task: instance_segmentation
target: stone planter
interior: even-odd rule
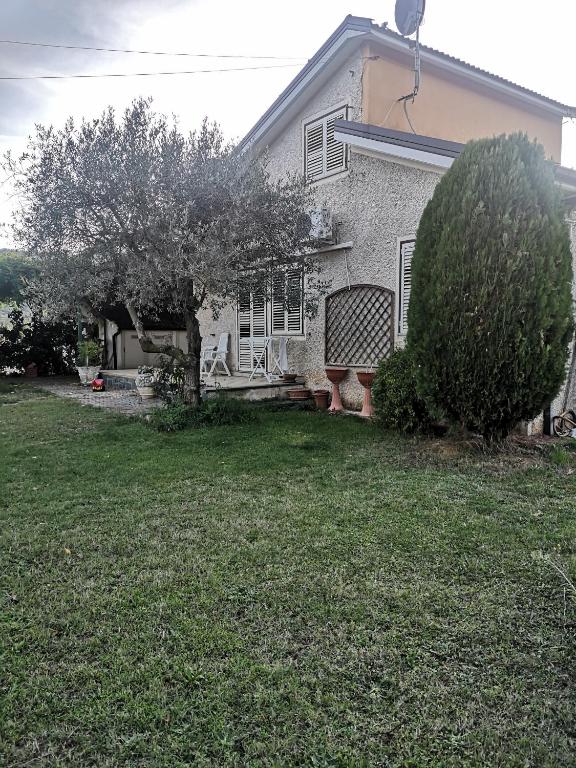
[[[364,388],[364,393],[363,406],[360,415],[365,418],[369,418],[373,416],[373,409],[371,399],[371,389],[375,375],[375,372],[365,372],[359,371],[357,374],[358,381]]]
[[[342,367],[331,367],[325,369],[326,375],[328,379],[333,385],[332,392],[332,399],[329,411],[332,412],[342,412],[344,409],[342,404],[339,386],[346,376],[348,372],[348,368]]]
[[[83,386],[89,386],[94,379],[97,378],[100,371],[100,366],[78,366],[77,369],[79,375],[80,381]]]
[[[147,372],[138,373],[135,380],[136,388],[142,400],[153,399],[156,395],[154,388],[154,384],[155,378],[153,373]]]

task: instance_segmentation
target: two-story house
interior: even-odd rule
[[[563,119],[576,116],[576,110],[426,46],[421,47],[421,87],[414,102],[398,100],[413,90],[414,54],[411,41],[368,19],[348,16],[241,141],[241,148],[267,152],[272,173],[280,176],[293,171],[304,173],[314,187],[318,208],[330,211],[326,246],[319,249],[323,273],[331,287],[315,319],[305,319],[301,306],[276,306],[272,297],[241,297],[238,306],[230,306],[215,323],[204,317],[203,333],[227,330],[232,335],[231,363],[238,371],[250,368],[250,357],[243,339],[265,334],[289,335],[288,358],[291,369],[305,376],[310,386],[326,385],[325,364],[362,369],[375,365],[391,348],[404,342],[409,298],[411,257],[419,219],[439,179],[470,139],[521,131],[542,143],[549,158],[560,164]],[[568,217],[572,220],[572,236],[576,238],[576,172],[557,166],[557,178],[565,193]],[[349,376],[343,392],[350,402],[359,401],[360,389],[355,376]]]
[[[327,211],[324,246],[318,250],[323,276],[331,285],[314,319],[305,318],[302,304],[291,299],[290,308],[273,296],[240,296],[237,305],[229,305],[214,322],[207,312],[201,319],[202,335],[229,332],[231,340],[229,364],[233,370],[249,371],[252,363],[248,338],[279,335],[289,337],[287,352],[290,369],[303,375],[310,386],[326,385],[325,365],[343,365],[360,370],[374,365],[396,345],[403,345],[407,329],[407,309],[410,296],[411,258],[419,219],[441,176],[470,139],[522,131],[542,143],[548,156],[557,164],[557,179],[565,194],[567,215],[572,224],[572,238],[576,238],[576,172],[560,166],[563,119],[576,116],[575,109],[428,47],[421,45],[421,83],[416,100],[402,100],[414,87],[414,43],[370,19],[348,16],[244,137],[240,145],[241,151],[267,152],[271,172],[280,177],[291,171],[306,175],[313,187],[318,209]],[[111,346],[116,354],[115,367],[132,368],[142,360],[136,336],[127,323],[117,323]],[[358,402],[362,393],[355,376],[349,376],[342,393],[350,403]],[[155,328],[159,338],[170,333],[175,343],[182,342],[183,334],[173,327]],[[306,285],[297,273],[288,278],[303,294]]]

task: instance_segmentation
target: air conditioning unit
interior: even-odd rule
[[[331,211],[325,207],[321,209],[309,211],[310,223],[309,237],[314,240],[330,244],[334,243],[334,231]]]

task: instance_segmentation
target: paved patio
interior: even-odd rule
[[[142,401],[136,390],[110,390],[103,392],[92,392],[91,388],[82,387],[76,377],[66,377],[64,378],[34,378],[26,379],[27,383],[59,397],[76,400],[82,404],[112,410],[127,415],[142,415],[161,405],[161,401],[155,400]]]

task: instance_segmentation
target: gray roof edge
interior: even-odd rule
[[[239,143],[238,147],[241,151],[248,146],[259,130],[273,114],[290,96],[294,94],[310,72],[318,63],[327,64],[321,60],[339,39],[344,37],[348,31],[356,32],[361,36],[370,32],[373,25],[372,19],[348,15],[339,26],[305,65],[248,132]]]
[[[342,134],[415,149],[433,154],[457,158],[464,148],[465,144],[422,135],[399,131],[370,124],[341,120],[337,120],[335,124],[335,130]],[[563,186],[576,190],[576,170],[555,163],[553,164],[556,181]]]
[[[335,130],[349,135],[402,146],[449,157],[457,157],[462,151],[464,144],[456,142],[415,134],[399,131],[370,124],[339,120],[335,122]]]

